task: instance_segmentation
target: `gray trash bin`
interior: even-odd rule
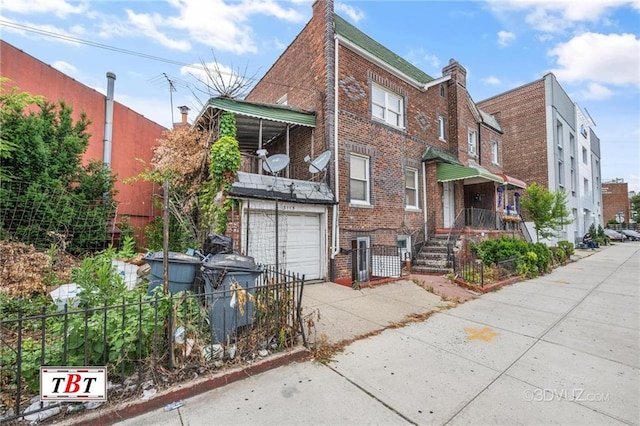
[[[168,282],[169,292],[174,293],[186,290],[193,291],[194,280],[202,262],[201,258],[182,253],[172,252],[168,252]],[[148,294],[151,294],[155,287],[162,286],[164,282],[163,275],[163,257],[164,252],[157,252],[153,253],[147,253],[144,258],[145,262],[151,266],[149,281]]]
[[[249,300],[249,296],[255,296],[256,279],[263,273],[262,265],[257,265],[252,257],[244,256],[237,254],[217,254],[207,256],[202,263],[201,270],[209,313],[211,328],[212,343],[224,344],[235,339],[238,328],[252,324],[254,311],[254,302]],[[234,293],[231,289],[232,284],[238,284],[247,294],[245,304],[241,306],[237,296],[235,307],[230,306]]]

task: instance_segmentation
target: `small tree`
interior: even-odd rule
[[[632,197],[631,198],[630,202],[631,208],[631,217],[633,221],[637,223],[640,222],[640,194],[637,194]]]
[[[525,211],[527,216],[534,224],[537,241],[555,236],[560,229],[565,225],[571,223],[566,205],[567,194],[563,191],[550,191],[537,183],[533,183],[527,189],[524,197],[521,202],[522,207]]]

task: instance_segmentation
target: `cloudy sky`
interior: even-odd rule
[[[439,77],[443,66],[453,57],[468,69],[468,88],[474,100],[479,101],[535,80],[552,70],[568,94],[594,121],[593,129],[601,139],[603,180],[623,178],[632,190],[640,193],[640,1],[613,0],[423,1],[348,1],[336,2],[336,11],[360,29],[434,77]],[[215,62],[228,84],[233,83],[234,74],[244,76],[249,85],[261,77],[312,16],[310,0],[209,0],[125,1],[16,0],[3,2],[0,12],[0,29],[2,39],[81,82],[102,92],[106,90],[106,71],[116,73],[115,99],[166,127],[179,120],[178,105],[190,106],[193,118],[210,95],[201,82],[203,64],[213,71]]]

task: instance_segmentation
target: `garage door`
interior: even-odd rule
[[[277,229],[278,237],[278,263],[280,267],[297,274],[304,274],[306,279],[321,279],[321,265],[322,253],[320,215],[314,214],[302,214],[280,213]],[[248,230],[249,234],[248,255],[253,256],[258,263],[275,266],[276,262],[276,246],[275,242],[276,234],[275,214],[263,212],[251,212],[249,216],[249,225]]]

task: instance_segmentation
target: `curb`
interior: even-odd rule
[[[160,392],[151,399],[146,401],[125,402],[113,407],[99,409],[95,412],[84,414],[76,418],[65,418],[65,424],[72,426],[82,426],[97,425],[101,426],[112,425],[116,423],[163,407],[168,404],[197,395],[272,369],[292,363],[305,360],[311,356],[311,352],[303,347],[297,347],[285,352],[276,354],[268,358],[245,367],[237,367],[200,379],[179,384]]]

